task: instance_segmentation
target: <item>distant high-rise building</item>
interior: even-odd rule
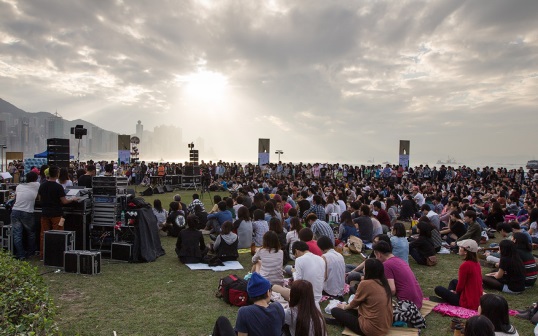
[[[144,128],[140,120],[138,120],[136,127],[136,135],[142,142],[143,136],[143,128]]]
[[[62,117],[58,116],[54,116],[49,118],[48,123],[48,138],[63,138],[64,136],[64,121]]]
[[[24,117],[22,118],[21,119],[21,129],[20,146],[20,150],[24,152],[28,152],[29,148],[30,138],[30,132],[29,134],[30,128],[30,124],[29,119],[28,117]]]

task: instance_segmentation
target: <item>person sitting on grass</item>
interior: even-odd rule
[[[383,264],[378,259],[367,259],[365,263],[365,273],[364,280],[360,283],[354,299],[348,304],[344,303],[339,304],[331,310],[331,314],[339,324],[349,328],[355,333],[359,335],[386,335],[392,325],[393,316],[391,288],[385,276]]]
[[[171,210],[168,214],[165,225],[162,227],[162,231],[167,232],[168,236],[178,237],[179,233],[185,226],[185,215],[181,208],[180,202],[171,202],[169,206]]]
[[[281,304],[277,303],[271,303],[271,284],[266,279],[256,272],[254,272],[249,281],[247,287],[247,292],[249,297],[253,304],[239,308],[237,315],[235,330],[228,319],[221,315],[217,320],[214,327],[212,335],[217,336],[281,336],[285,320],[285,313]]]
[[[400,223],[401,222],[397,222],[393,224],[392,231],[392,235],[390,238],[390,242],[392,246],[393,250],[393,254],[403,260],[408,264],[409,248],[409,243],[406,236],[407,234],[404,224]]]
[[[153,213],[157,219],[157,224],[159,229],[160,229],[165,225],[168,214],[166,210],[163,209],[162,205],[161,200],[157,199],[155,199],[153,203],[153,207],[152,209]]]
[[[221,228],[223,223],[227,221],[233,221],[233,218],[231,213],[227,210],[226,201],[222,201],[218,203],[218,212],[210,214],[207,216],[208,222],[214,219],[217,221],[213,221],[212,233],[216,234],[220,233]],[[211,239],[215,238],[217,237],[211,237],[210,235]]]
[[[343,211],[340,217],[341,223],[339,227],[338,239],[341,242],[347,243],[347,241],[350,236],[354,236],[359,237],[359,234],[352,219],[351,213],[348,211]]]
[[[499,271],[486,274],[483,278],[483,286],[489,288],[498,290],[507,293],[522,293],[525,289],[525,269],[522,261],[517,251],[516,246],[511,240],[502,240],[499,245],[500,249]]]
[[[252,268],[252,272],[257,272],[273,284],[283,285],[283,279],[282,267],[283,261],[283,252],[281,249],[277,234],[272,231],[267,231],[263,237],[263,243],[261,248],[257,250],[255,254],[252,258],[253,267]]]
[[[313,231],[309,228],[302,228],[299,232],[299,239],[307,244],[310,252],[320,257],[323,253],[322,252],[317,245],[317,241],[313,240],[314,236]]]
[[[464,336],[496,336],[493,323],[486,317],[481,315],[477,315],[471,317],[466,321],[464,329]]]
[[[221,261],[230,261],[237,260],[239,256],[238,253],[238,235],[232,232],[233,226],[232,221],[227,221],[222,224],[221,233],[217,237],[213,245],[213,249],[217,256]]]
[[[427,259],[432,256],[436,256],[436,252],[431,238],[431,232],[433,227],[430,223],[424,222],[419,222],[417,225],[417,230],[419,235],[417,239],[413,241],[409,244],[409,253],[413,258],[419,265],[427,265]]]
[[[322,236],[326,236],[330,238],[334,243],[334,233],[330,225],[326,222],[319,219],[315,213],[311,213],[306,216],[305,224],[311,229],[313,233],[315,238],[318,239]]]
[[[250,213],[245,206],[240,206],[237,211],[238,215],[238,219],[234,223],[234,230],[237,234],[239,239],[238,248],[240,249],[251,248],[253,232],[252,222],[250,218]]]
[[[345,280],[348,284],[352,285],[352,282],[356,282],[355,285],[350,288],[350,292],[353,293],[355,292],[356,286],[362,279],[364,274],[363,270],[364,270],[365,260],[357,266],[350,264],[346,264],[346,276]],[[373,245],[377,244],[378,242],[383,241],[387,242],[392,247],[390,238],[385,234],[381,234],[373,237]],[[367,258],[375,258],[375,254],[372,249],[372,251]]]
[[[257,247],[262,246],[263,241],[263,237],[268,230],[269,232],[269,227],[267,223],[264,218],[265,218],[264,211],[260,209],[256,209],[253,214],[254,220],[252,223],[253,234],[252,243]]]
[[[187,228],[179,232],[176,243],[176,253],[180,261],[185,264],[201,263],[207,251],[202,233],[197,229],[198,221],[197,217],[194,215],[190,215],[187,217],[186,224]]]
[[[478,309],[479,314],[488,318],[493,323],[495,334],[497,336],[517,336],[519,335],[515,327],[510,324],[509,315],[509,309],[508,304],[505,298],[501,296],[493,294],[484,294],[480,299],[480,305]]]
[[[304,280],[297,280],[292,283],[290,290],[289,308],[285,309],[285,323],[289,328],[290,336],[310,335],[315,336],[327,336],[327,331],[324,317],[317,308],[314,297],[312,284],[308,281]]]
[[[286,243],[286,234],[283,229],[282,222],[277,218],[274,217],[270,219],[269,224],[269,230],[274,232],[277,234],[281,249],[285,249]]]
[[[318,239],[317,244],[324,254],[322,256],[325,262],[325,281],[323,289],[324,294],[332,297],[336,297],[343,300],[345,280],[346,267],[344,257],[339,253],[335,251],[333,242],[327,236],[323,236]]]
[[[453,306],[458,306],[473,310],[477,310],[480,302],[480,298],[483,292],[482,283],[482,277],[481,268],[477,256],[478,246],[474,240],[468,239],[457,243],[459,247],[459,254],[465,261],[460,265],[458,273],[458,279],[453,279],[447,288],[440,286],[435,287],[435,294]]]
[[[464,211],[464,221],[468,227],[466,233],[457,239],[457,241],[461,241],[467,239],[472,239],[480,245],[482,229],[476,220],[477,215],[475,211],[471,210]],[[454,248],[457,247],[456,242],[452,242],[450,245]]]
[[[315,303],[319,310],[319,302],[322,298],[322,294],[325,278],[325,261],[320,257],[310,252],[309,247],[304,241],[298,241],[293,244],[292,248],[295,258],[295,267],[291,267],[290,271],[291,271],[293,277],[292,281],[299,280],[306,280],[312,283],[314,293]],[[290,298],[290,289],[275,285],[272,290],[282,295],[285,300],[289,302]]]
[[[399,258],[396,258],[392,253],[392,248],[390,244],[384,241],[380,241],[372,247],[376,258],[382,262],[385,269],[385,274],[391,289],[391,293],[397,297],[399,301],[407,300],[415,304],[419,310],[422,306],[423,294],[417,279],[409,265]]]

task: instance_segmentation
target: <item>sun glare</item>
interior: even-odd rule
[[[178,79],[183,85],[184,91],[188,97],[202,100],[213,101],[218,101],[223,99],[226,93],[226,90],[228,86],[228,79],[222,74],[205,70],[199,70],[198,72],[185,76],[178,77]]]

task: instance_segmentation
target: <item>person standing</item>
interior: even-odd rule
[[[26,183],[18,185],[16,189],[16,198],[15,203],[12,209],[11,217],[11,221],[13,229],[13,239],[16,258],[20,260],[23,260],[35,254],[36,245],[35,242],[36,231],[34,217],[34,212],[35,200],[37,196],[40,185],[37,181],[38,177],[37,173],[31,171],[26,174]],[[26,237],[26,249],[24,246],[23,241],[23,237]]]
[[[46,181],[40,185],[38,192],[40,198],[42,209],[40,240],[40,256],[43,257],[43,246],[44,232],[50,230],[63,230],[63,224],[62,219],[63,213],[62,206],[74,202],[75,202],[79,199],[75,197],[67,200],[64,188],[56,182],[59,175],[59,167],[55,166],[48,167],[49,175]]]
[[[92,188],[92,179],[96,174],[96,166],[91,164],[86,166],[86,173],[78,178],[78,185],[79,187]]]

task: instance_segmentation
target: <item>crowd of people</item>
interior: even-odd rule
[[[469,320],[466,334],[470,335],[475,325],[484,326],[492,316],[491,302],[505,300],[499,295],[483,295],[483,287],[517,295],[534,285],[538,272],[531,245],[538,242],[538,174],[520,169],[452,167],[357,166],[333,164],[272,164],[261,167],[251,164],[201,162],[201,173],[214,189],[230,191],[229,197],[214,196],[214,208],[206,210],[197,193],[185,204],[177,194],[166,212],[159,200],[154,202],[154,212],[162,233],[177,237],[176,252],[182,263],[208,262],[211,255],[223,261],[238,259],[238,248],[253,248],[252,273],[248,292],[255,305],[239,309],[235,330],[240,335],[268,335],[269,330],[258,327],[271,320],[275,333],[286,325],[291,335],[326,335],[326,322],[348,327],[357,334],[384,335],[394,323],[405,323],[412,327],[424,327],[424,319],[420,313],[423,293],[409,262],[435,268],[438,253],[456,253],[463,259],[458,271],[453,269],[454,279],[445,287],[441,283],[435,290],[438,300],[482,312],[478,318]],[[145,183],[144,178],[154,175],[180,174],[186,165],[163,163],[120,165],[90,162],[75,168],[73,183],[87,186],[92,176],[103,174],[125,175],[134,183]],[[341,252],[352,240],[370,248],[370,254],[360,265],[346,265]],[[342,303],[331,310],[332,319],[325,319],[318,312],[323,294],[342,301],[346,282],[356,296],[348,303]],[[491,320],[494,332],[518,335],[507,319]],[[214,335],[225,335],[231,330],[229,321],[220,317],[215,326]],[[36,183],[44,198],[50,197],[36,172],[27,176],[27,184]],[[270,299],[277,293],[289,304],[286,310],[277,307]],[[45,180],[65,186],[52,166]],[[13,219],[24,225],[18,195]],[[498,247],[483,244],[493,235],[502,235]],[[208,230],[213,243],[206,245],[200,229]],[[495,271],[483,275],[482,267],[493,266]],[[63,203],[61,191],[53,196]],[[284,274],[290,276],[291,285],[284,281]],[[54,226],[55,218],[45,225]]]

